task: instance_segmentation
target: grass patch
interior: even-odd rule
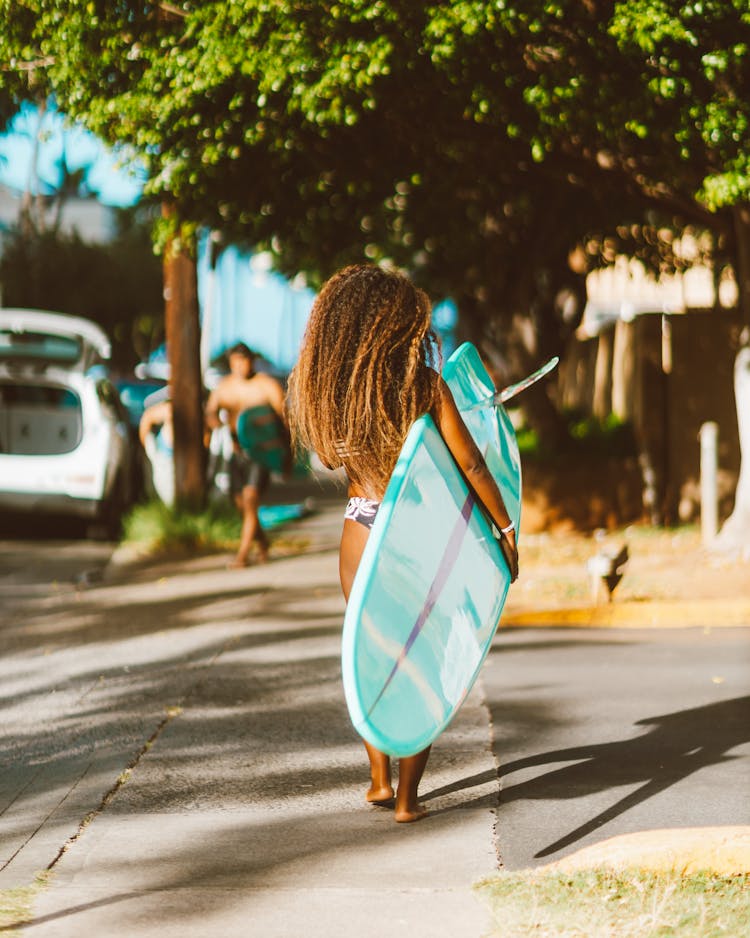
[[[39,875],[33,885],[0,891],[0,929],[4,936],[21,935],[16,929],[20,929],[31,922],[33,917],[32,908],[35,897],[46,884],[50,873],[44,873]]]
[[[241,530],[240,513],[226,501],[213,503],[200,512],[176,509],[165,505],[158,499],[134,507],[124,520],[122,543],[135,549],[140,556],[182,556],[204,553],[235,551],[239,545]],[[309,511],[304,505],[260,506],[261,521],[271,546],[278,556],[300,553],[309,547],[309,538],[292,533],[284,533],[279,530]]]
[[[478,883],[475,889],[489,904],[494,924],[492,938],[658,938],[731,938],[750,934],[750,875],[730,877],[705,873],[683,876],[673,872],[619,871],[593,869],[576,873],[546,872],[502,873]]]
[[[198,551],[222,551],[235,549],[239,541],[241,526],[240,514],[229,505],[211,505],[199,513],[170,508],[159,501],[152,501],[134,507],[123,521],[123,543],[135,547],[147,554],[186,554]]]

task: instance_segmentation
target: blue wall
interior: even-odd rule
[[[233,246],[225,247],[219,255],[212,273],[210,262],[209,239],[203,236],[200,244],[198,266],[199,300],[204,327],[208,319],[208,332],[204,340],[208,346],[209,360],[213,362],[228,346],[242,340],[274,365],[279,371],[288,372],[294,366],[315,293],[307,287],[291,283],[283,276],[269,269],[265,255],[245,252]]]
[[[228,347],[241,340],[258,352],[281,372],[289,372],[295,363],[310,311],[316,293],[301,283],[296,283],[271,270],[265,255],[251,253],[230,245],[220,251],[212,274],[210,260],[210,242],[207,235],[200,240],[198,266],[199,298],[204,327],[208,319],[208,331],[204,339],[207,344],[209,361],[213,361]],[[457,316],[455,304],[448,299],[434,306],[433,323],[442,338],[445,358],[449,355],[455,346],[454,334]]]

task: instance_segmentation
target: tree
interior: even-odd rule
[[[702,177],[693,191],[694,199],[723,221],[739,291],[739,303],[745,325],[735,366],[735,391],[742,458],[734,510],[721,532],[720,547],[750,552],[750,246],[750,12],[745,0],[714,0],[699,4],[680,3],[675,0],[641,0],[635,3],[616,5],[611,31],[620,49],[640,65],[644,74],[643,118],[634,128],[657,138],[669,160],[667,167],[689,192],[692,177],[684,169],[687,164]],[[668,124],[647,119],[657,117],[660,104],[670,108],[672,119]]]
[[[640,31],[659,3],[567,5],[549,0],[503,5],[479,0],[424,6],[401,0],[352,0],[311,4],[257,0],[219,0],[204,4],[74,2],[26,0],[22,9],[33,10],[25,46],[15,43],[17,68],[42,63],[46,78],[67,108],[109,139],[134,144],[151,164],[151,192],[175,205],[178,218],[214,225],[275,249],[281,265],[319,277],[364,248],[371,257],[405,263],[440,288],[482,300],[494,284],[506,307],[510,269],[519,281],[518,253],[544,264],[537,247],[549,241],[558,261],[582,234],[633,218],[642,222],[646,206],[708,226],[725,227],[694,196],[704,174],[696,140],[684,136],[675,159],[674,129],[686,117],[678,107],[654,105],[647,67],[624,41],[630,18],[640,17]],[[742,28],[739,0],[737,6],[727,28]],[[706,110],[712,107],[710,84],[703,83]],[[664,182],[678,166],[678,186]]]
[[[717,264],[722,255],[730,259],[739,289],[739,303],[745,325],[735,371],[735,382],[742,460],[734,512],[721,535],[723,546],[750,548],[750,442],[747,431],[750,414],[750,383],[746,378],[750,328],[750,11],[745,0],[707,0],[698,4],[681,0],[631,0],[593,5],[590,35],[569,28],[563,4],[544,3],[543,55],[553,64],[540,71],[540,81],[528,91],[545,129],[536,144],[540,159],[564,151],[574,160],[595,162],[638,188],[651,204],[714,233]],[[606,81],[595,81],[596,69],[583,67],[583,62],[594,59]]]
[[[93,129],[100,129],[92,102],[105,96],[113,87],[111,83],[97,89],[90,84],[102,75],[101,63],[112,64],[107,52],[90,44],[103,40],[109,27],[115,29],[110,42],[122,44],[124,30],[140,22],[140,15],[161,21],[165,5],[150,6],[140,12],[125,1],[113,4],[76,2],[14,2],[0,0],[0,57],[6,64],[0,72],[0,123],[24,100],[32,97],[42,108],[50,95],[55,95],[68,113],[79,117]],[[176,501],[180,504],[196,506],[205,500],[205,459],[201,405],[201,378],[198,351],[199,330],[194,235],[195,227],[176,215],[168,205],[166,215],[172,220],[165,235],[164,266],[167,344],[179,361],[178,373],[171,378],[177,443],[175,462]],[[80,81],[72,83],[65,81],[70,62],[81,70]],[[104,134],[109,142],[136,142],[127,134]],[[29,241],[39,236],[27,225]],[[110,68],[106,75],[112,80],[116,70]],[[140,118],[147,124],[147,115],[141,112]],[[186,348],[193,340],[195,349]]]
[[[474,46],[446,45],[445,4],[428,7],[403,0],[350,0],[341,4],[225,0],[204,4],[63,3],[58,0],[25,0],[36,15],[25,56],[45,63],[45,73],[62,106],[111,141],[125,140],[137,147],[151,165],[150,193],[168,202],[173,225],[186,221],[208,225],[272,251],[282,271],[306,271],[314,284],[345,262],[367,258],[404,265],[435,294],[456,297],[468,335],[481,341],[509,378],[560,348],[583,310],[585,269],[571,267],[570,255],[583,232],[601,228],[632,205],[633,197],[594,166],[595,182],[572,175],[569,160],[535,162],[532,144],[539,132],[539,117],[524,96],[530,73],[524,50],[506,24],[490,37],[464,26]],[[537,421],[560,430],[544,394],[537,396]],[[486,111],[485,84],[497,89],[491,112]],[[502,38],[500,56],[490,46]],[[457,4],[466,10],[483,4]]]
[[[746,119],[747,19],[741,0],[704,0],[701,14],[676,0],[590,1],[581,5],[552,0],[415,4],[409,0],[275,0],[217,0],[201,3],[23,0],[33,15],[23,48],[13,39],[16,58],[40,63],[62,106],[111,141],[126,140],[150,162],[150,193],[169,203],[172,233],[184,222],[207,225],[272,251],[282,271],[306,271],[314,284],[344,262],[365,258],[404,266],[435,295],[455,296],[463,325],[510,376],[560,348],[582,313],[587,266],[607,260],[606,233],[660,230],[689,223],[715,232],[716,245],[738,259],[733,210],[720,194],[742,183],[747,137],[730,130],[733,115]],[[633,245],[656,267],[670,263],[668,241]],[[547,433],[557,426],[543,392],[527,399]],[[730,89],[719,94],[710,79],[715,72]],[[598,244],[596,256],[575,249]]]
[[[0,0],[0,21],[2,25],[0,67],[0,130],[4,129],[7,123],[15,114],[22,101],[41,95],[43,100],[48,92],[45,69],[48,63],[46,59],[35,54],[36,48],[31,41],[34,25],[34,11],[25,4],[16,4],[9,0]]]

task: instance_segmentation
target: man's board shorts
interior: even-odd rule
[[[233,497],[241,494],[242,490],[247,487],[255,488],[262,495],[270,481],[270,470],[243,452],[233,451],[229,464],[230,491]]]

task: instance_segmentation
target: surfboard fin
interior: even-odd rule
[[[505,403],[530,387],[553,370],[559,364],[559,357],[555,356],[530,375],[518,382],[508,386],[495,394],[472,405],[469,409],[474,410],[497,405]]]

